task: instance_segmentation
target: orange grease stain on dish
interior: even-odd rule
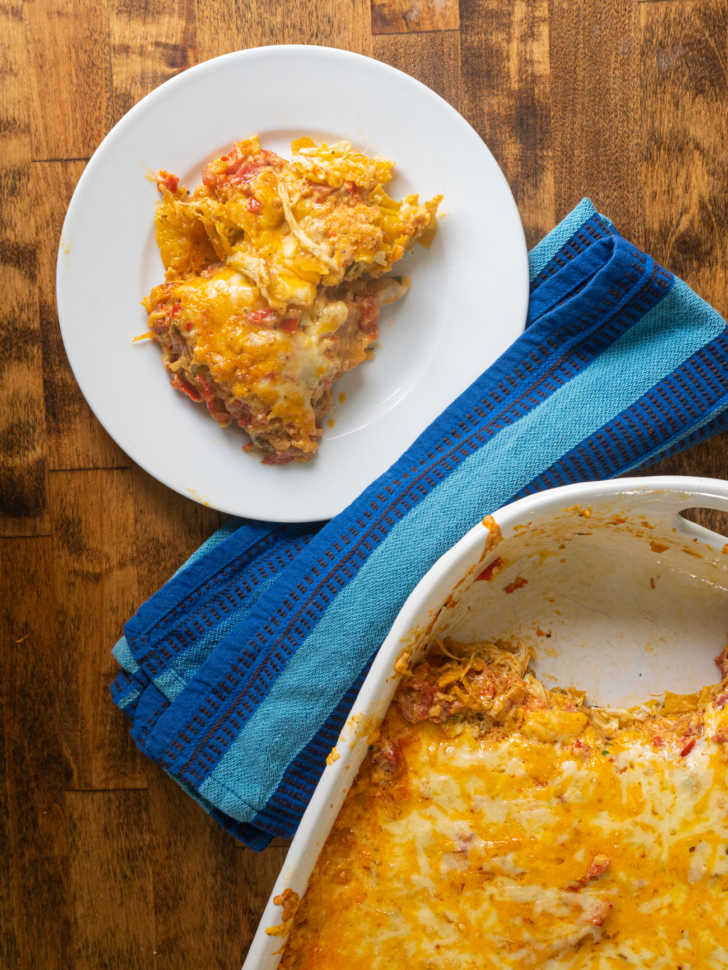
[[[501,557],[497,557],[476,576],[476,581],[491,581],[496,574],[503,569],[504,565],[503,561]]]
[[[368,714],[360,712],[349,716],[340,735],[339,740],[344,742],[349,745],[353,745],[357,740],[362,739],[369,740],[377,736],[380,726],[380,719],[376,719]],[[346,738],[344,732],[348,732]],[[334,762],[338,758],[333,758]]]
[[[681,548],[685,554],[689,555],[695,558],[702,559],[703,555],[695,550],[685,546]]]
[[[657,553],[661,553],[665,551],[669,548],[666,544],[652,540],[650,543],[650,548],[653,552]]]
[[[521,576],[517,576],[513,581],[504,587],[505,594],[510,594],[528,584],[528,580]]]
[[[346,401],[347,397],[346,393],[344,392],[340,392],[338,396],[338,400],[340,404],[342,404]]]

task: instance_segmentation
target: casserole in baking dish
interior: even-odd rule
[[[274,967],[282,944],[282,967],[319,969],[344,959],[353,967],[391,966],[402,960],[410,967],[721,967],[728,958],[728,700],[724,646],[728,623],[726,540],[693,525],[677,514],[692,505],[728,508],[726,484],[684,479],[652,479],[568,487],[515,503],[469,534],[429,573],[412,595],[379,654],[293,845],[246,966]],[[349,783],[368,748],[369,753],[329,834]]]

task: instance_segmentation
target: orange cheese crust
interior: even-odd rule
[[[499,644],[460,645],[441,643],[404,679],[324,847],[300,904],[286,914],[289,933],[281,961],[282,970],[364,970],[405,966],[412,970],[539,967],[599,970],[628,967],[715,968],[728,966],[728,685],[725,653],[720,659],[723,682],[686,698],[673,695],[640,709],[620,711],[588,707],[579,691],[547,690],[528,670],[529,650]]]
[[[190,194],[173,174],[158,172],[157,180],[162,196],[156,215],[157,244],[166,270],[166,281],[153,289],[144,302],[149,315],[149,331],[162,348],[163,360],[173,386],[195,401],[204,401],[212,417],[222,425],[237,423],[250,437],[252,447],[271,463],[310,459],[318,448],[323,421],[331,405],[331,389],[339,376],[371,356],[378,334],[379,308],[402,297],[410,284],[404,278],[384,276],[417,240],[427,243],[435,232],[439,197],[421,205],[415,195],[396,202],[383,191],[394,167],[387,159],[366,157],[347,143],[316,146],[309,138],[295,141],[290,162],[262,148],[256,138],[248,138],[205,167],[202,185]]]

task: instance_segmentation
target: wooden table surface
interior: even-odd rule
[[[725,315],[728,310],[728,161],[725,126],[728,109],[728,5],[722,0],[636,2],[627,0],[419,0],[192,0],[8,0],[0,5],[0,307],[0,396],[0,594],[2,607],[0,685],[3,789],[0,808],[0,968],[197,968],[239,968],[284,853],[281,843],[258,855],[237,844],[135,748],[107,690],[116,669],[109,652],[125,620],[220,523],[219,515],[167,490],[131,463],[94,420],[74,381],[59,338],[53,283],[56,249],[65,208],[86,161],[110,127],[144,94],[181,69],[232,49],[282,42],[325,44],[370,54],[418,77],[458,108],[490,145],[512,186],[531,245],[586,194],[629,237],[682,277]],[[659,470],[728,478],[725,436],[663,464]],[[448,164],[446,146],[432,145]]]

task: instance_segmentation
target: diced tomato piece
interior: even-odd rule
[[[205,402],[210,413],[214,415],[214,408],[216,397],[214,390],[210,386],[204,379],[198,376],[197,379],[199,385],[200,385]]]
[[[202,180],[204,185],[213,191],[226,183],[238,184],[248,182],[265,167],[279,168],[284,162],[276,153],[264,150],[253,156],[242,156],[237,146],[233,150],[205,167],[202,174]]]
[[[183,393],[190,398],[193,402],[198,403],[201,401],[201,397],[198,391],[194,387],[181,377],[179,375],[175,375],[171,381],[172,386],[179,391]]]
[[[232,172],[233,172],[244,162],[239,150],[236,145],[231,151],[203,168],[202,177],[203,184],[210,189],[214,190],[227,180]]]
[[[587,758],[591,751],[590,746],[580,739],[578,738],[571,744],[571,749],[574,754],[579,754],[583,758]]]
[[[177,192],[179,184],[179,178],[175,175],[170,173],[162,169],[156,173],[156,183],[159,191],[161,192],[166,189],[173,194]]]
[[[268,325],[272,326],[275,322],[278,316],[277,312],[273,309],[268,307],[254,310],[248,312],[248,319],[251,323],[263,325]]]
[[[249,181],[260,172],[264,165],[259,159],[250,159],[242,164],[234,171],[229,174],[230,180],[236,182],[245,182]]]
[[[296,316],[289,316],[280,321],[278,325],[278,329],[291,333],[295,332],[297,330],[300,320],[300,315]]]
[[[683,747],[680,752],[680,756],[684,757],[688,755],[692,751],[694,747],[696,742],[696,738],[690,738],[687,742]]]
[[[431,681],[420,681],[412,680],[409,686],[409,690],[404,690],[398,700],[399,707],[403,717],[411,723],[416,723],[427,719],[432,709],[437,691],[437,685]]]
[[[269,164],[264,158],[256,157],[247,161],[243,164],[235,171],[230,174],[231,181],[237,183],[250,182],[264,168]]]

